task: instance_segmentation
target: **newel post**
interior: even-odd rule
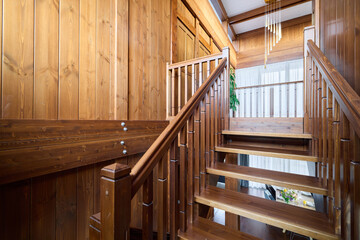
[[[129,230],[131,211],[131,179],[129,174],[131,169],[129,166],[117,163],[114,163],[101,169],[100,190],[101,221],[101,239],[111,239],[122,240],[129,239]]]
[[[224,72],[225,84],[225,92],[224,96],[225,100],[225,116],[224,129],[228,130],[229,129],[229,125],[230,117],[229,119],[230,109],[230,83],[229,85],[230,79],[230,51],[229,47],[224,47],[222,51],[223,53],[223,58],[227,57],[227,62],[226,67]]]

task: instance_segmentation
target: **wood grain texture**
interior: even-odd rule
[[[24,0],[20,1],[4,1],[3,30],[3,48],[2,71],[2,107],[3,105],[2,114],[3,118],[22,119],[31,119],[33,116],[33,95],[34,81],[33,77],[34,59],[33,43],[34,34],[34,2],[31,0]]]
[[[79,119],[96,119],[96,107],[95,103],[96,97],[96,13],[97,9],[96,0],[80,0],[80,36],[79,77]]]
[[[59,41],[60,53],[60,68],[59,100],[58,119],[78,119],[79,99],[79,1],[73,0],[62,0],[60,6],[60,31],[59,35],[60,39]]]
[[[354,90],[360,95],[359,67],[360,63],[359,45],[360,41],[359,28],[359,22],[360,22],[358,13],[360,8],[360,3],[358,0],[354,1],[344,0],[328,0],[324,5],[321,1],[320,14],[321,17],[320,22],[320,42],[321,50],[330,61],[347,81]],[[336,22],[336,26],[332,24]]]
[[[59,68],[59,0],[35,0],[35,47],[34,45],[35,56],[34,93],[34,119],[57,119],[58,101],[58,92],[59,76],[58,77]]]

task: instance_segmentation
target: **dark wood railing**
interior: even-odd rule
[[[311,39],[307,42],[306,73],[306,114],[309,118],[305,118],[306,124],[313,135],[313,154],[319,157],[319,161],[317,175],[323,180],[323,184],[328,187],[327,208],[329,219],[333,222],[336,233],[341,235],[341,239],[359,239],[360,213],[360,104],[360,98],[357,94],[324,55]]]
[[[206,181],[206,166],[210,166],[216,162],[215,146],[223,141],[221,131],[229,128],[228,78],[229,70],[229,49],[225,47],[223,51],[224,57],[220,62],[216,61],[216,68],[210,75],[209,71],[206,80],[184,106],[138,162],[131,170],[127,165],[113,164],[102,169],[101,188],[100,192],[101,198],[101,213],[98,217],[99,221],[94,220],[90,228],[90,235],[95,239],[129,239],[129,231],[131,211],[131,200],[142,186],[143,207],[142,212],[142,233],[143,239],[153,239],[153,198],[156,193],[157,200],[157,233],[158,239],[166,239],[169,229],[170,239],[176,239],[178,231],[186,231],[187,224],[192,222],[198,211],[197,206],[194,202],[194,195],[200,194],[201,189],[205,187]],[[157,192],[154,194],[153,183],[154,170],[157,170]],[[170,189],[170,205],[167,206],[168,198],[168,189]],[[168,220],[168,207],[170,215]]]

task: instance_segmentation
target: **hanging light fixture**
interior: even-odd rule
[[[281,40],[282,36],[281,17],[281,0],[264,0],[266,5],[265,6],[265,41],[264,62],[264,66],[266,69],[267,59],[268,61],[268,56],[277,43]]]

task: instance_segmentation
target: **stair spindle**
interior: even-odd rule
[[[143,195],[142,214],[142,239],[145,240],[149,240],[153,239],[153,172],[151,172],[147,179],[145,181],[143,185]]]
[[[163,240],[167,239],[167,222],[168,211],[167,207],[168,197],[168,179],[167,181],[168,173],[168,159],[169,151],[167,151],[164,155],[160,161],[158,165],[158,174],[157,189],[158,193],[157,202],[158,200],[157,209],[157,228],[158,240]]]

